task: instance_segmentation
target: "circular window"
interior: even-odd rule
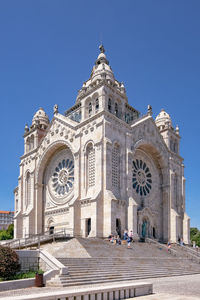
[[[141,196],[145,196],[150,193],[150,192],[152,188],[152,176],[148,167],[146,164],[146,163],[141,160],[140,160],[137,159],[133,161],[133,165],[132,184],[134,190],[135,188],[136,193],[140,195]]]
[[[52,187],[55,193],[60,196],[62,195],[64,196],[65,195],[72,189],[74,181],[74,164],[72,160],[68,159],[63,159],[62,161],[58,163],[58,164],[55,168],[54,172],[52,176]]]
[[[74,159],[71,151],[67,148],[56,152],[53,156],[47,168],[45,178],[46,176],[47,188],[46,192],[47,192],[46,198],[53,201],[54,203],[59,204],[63,204],[63,203],[72,199],[73,195],[75,177],[74,176]]]

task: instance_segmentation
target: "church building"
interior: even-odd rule
[[[15,202],[15,215],[14,220],[15,238],[27,237],[33,234],[43,234],[64,231],[72,236],[93,237],[107,237],[111,234],[123,235],[123,230],[132,230],[135,237],[148,237],[163,241],[177,242],[181,237],[187,245],[189,238],[190,220],[185,211],[185,183],[183,159],[179,153],[180,136],[178,126],[174,128],[169,114],[162,109],[154,121],[152,117],[152,109],[149,104],[146,115],[141,116],[138,110],[131,106],[128,102],[124,85],[116,79],[106,57],[104,48],[101,44],[99,55],[92,70],[90,78],[84,82],[78,93],[75,104],[63,114],[59,113],[57,104],[54,108],[54,116],[51,122],[42,107],[35,113],[30,128],[26,125],[24,135],[24,153],[21,158],[18,185],[14,190]]]

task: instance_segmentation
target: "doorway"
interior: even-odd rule
[[[121,239],[121,221],[118,217],[116,220],[116,228],[117,236],[118,234]]]
[[[153,229],[153,238],[156,238],[156,231],[154,226]]]
[[[49,227],[49,233],[50,235],[54,234],[54,226],[50,226],[52,227]]]
[[[87,218],[89,219],[86,219],[86,236],[88,237],[91,231],[91,218]]]

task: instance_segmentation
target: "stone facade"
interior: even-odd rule
[[[176,242],[181,237],[187,244],[189,240],[189,219],[185,211],[185,184],[183,158],[179,154],[179,128],[174,129],[169,115],[163,109],[154,121],[152,117],[152,108],[148,106],[147,115],[141,116],[136,109],[129,105],[124,85],[116,80],[105,54],[104,47],[100,46],[101,51],[95,63],[90,77],[79,90],[75,105],[62,115],[58,111],[58,106],[54,105],[54,116],[51,122],[42,108],[34,115],[31,127],[25,126],[24,143],[24,153],[21,159],[18,186],[15,190],[15,237],[19,238],[48,231],[58,231],[64,228],[70,235],[88,237],[106,237],[111,234],[122,233],[124,229],[132,230],[136,236],[144,235],[164,241]]]

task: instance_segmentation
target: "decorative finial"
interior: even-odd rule
[[[179,136],[179,127],[180,126],[176,125],[176,132]]]
[[[105,52],[104,46],[101,44],[99,47],[99,48],[102,54],[103,53]]]
[[[147,110],[148,108],[147,114],[150,116],[152,116],[152,106],[150,105],[148,105],[148,106]]]
[[[56,103],[54,106],[54,114],[57,114],[58,112],[58,105]]]
[[[29,132],[29,128],[27,124],[25,126],[24,133],[28,133]]]

